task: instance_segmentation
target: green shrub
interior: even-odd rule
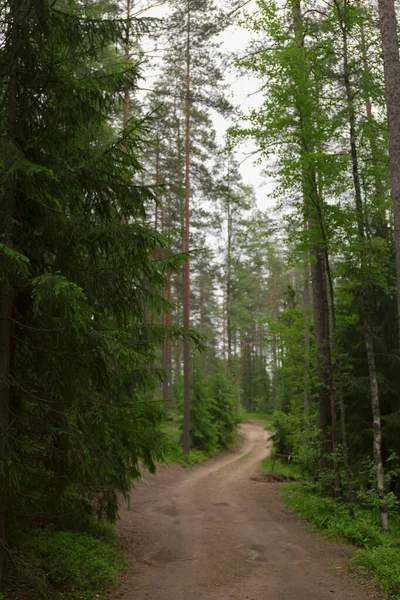
[[[84,533],[79,533],[72,531],[58,531],[52,527],[32,530],[18,541],[18,567],[21,577],[32,590],[32,598],[45,598],[52,597],[62,600],[91,600],[94,596],[117,584],[119,576],[126,566],[126,560],[123,553],[114,546],[104,541],[104,537],[110,537],[110,532],[97,530],[98,537]]]

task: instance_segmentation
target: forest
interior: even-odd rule
[[[114,528],[127,501],[134,511],[136,489],[142,476],[165,464],[189,473],[194,464],[226,459],[241,446],[243,423],[262,423],[272,437],[273,449],[260,467],[297,481],[282,488],[285,501],[316,527],[360,547],[355,562],[371,572],[383,593],[400,599],[400,65],[397,8],[393,0],[172,0],[156,3],[133,0],[0,0],[1,139],[0,268],[0,600],[94,600],[117,584],[128,563]],[[151,600],[197,600],[197,596],[170,595]],[[251,180],[256,172],[263,185]]]

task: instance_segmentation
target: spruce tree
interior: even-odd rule
[[[155,384],[147,367],[162,338],[150,335],[145,318],[145,305],[160,311],[166,305],[161,293],[166,267],[177,269],[176,261],[161,264],[151,260],[154,249],[163,245],[163,240],[144,222],[146,205],[154,200],[152,191],[141,184],[141,158],[147,134],[146,120],[134,113],[124,127],[110,127],[120,113],[123,90],[136,90],[140,70],[136,61],[125,62],[122,51],[127,31],[136,39],[145,26],[141,21],[102,18],[93,4],[19,0],[2,2],[2,47],[0,53],[3,104],[1,160],[3,165],[0,219],[1,227],[1,320],[0,331],[1,361],[0,576],[8,546],[8,532],[18,524],[20,529],[38,522],[48,523],[56,516],[60,526],[72,511],[77,521],[95,512],[113,521],[117,516],[117,492],[127,495],[142,463],[153,471],[155,459],[163,455],[163,437],[158,428],[164,417],[160,405],[145,402],[145,392]]]

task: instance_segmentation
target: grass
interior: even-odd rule
[[[335,541],[344,539],[360,548],[355,554],[351,562],[351,566],[360,566],[367,572],[371,573],[374,579],[392,599],[400,600],[400,517],[392,514],[389,532],[382,532],[377,521],[377,515],[370,510],[356,509],[355,519],[351,518],[346,506],[329,497],[322,497],[310,491],[303,485],[297,483],[285,485],[282,489],[283,499],[287,505],[292,507],[317,530],[323,532],[330,540]]]
[[[289,479],[294,479],[296,480],[301,478],[301,472],[298,466],[294,462],[289,463],[285,461],[278,458],[274,459],[272,455],[263,460],[261,464],[260,469],[264,471],[270,472],[272,471],[282,475]]]
[[[263,425],[270,430],[274,429],[273,428],[272,423],[272,415],[267,413],[257,413],[247,412],[244,408],[241,416],[243,422],[251,420],[255,421]]]
[[[15,563],[19,586],[23,586],[30,600],[48,599],[63,600],[91,600],[95,597],[100,598],[107,590],[116,586],[127,565],[126,557],[120,548],[113,528],[100,524],[93,523],[90,528],[91,532],[61,531],[51,526],[33,529],[16,541]]]

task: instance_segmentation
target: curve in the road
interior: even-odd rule
[[[124,587],[116,595],[126,600],[329,600],[364,600],[377,596],[374,587],[362,586],[356,577],[350,575],[344,554],[352,551],[348,546],[331,544],[306,531],[304,524],[294,515],[287,513],[278,499],[279,485],[258,483],[249,479],[268,452],[268,434],[260,425],[248,423],[242,426],[244,441],[239,451],[189,470],[175,469],[162,469],[156,477],[146,477],[132,494],[131,511],[123,510],[119,531],[125,543],[132,566]]]

